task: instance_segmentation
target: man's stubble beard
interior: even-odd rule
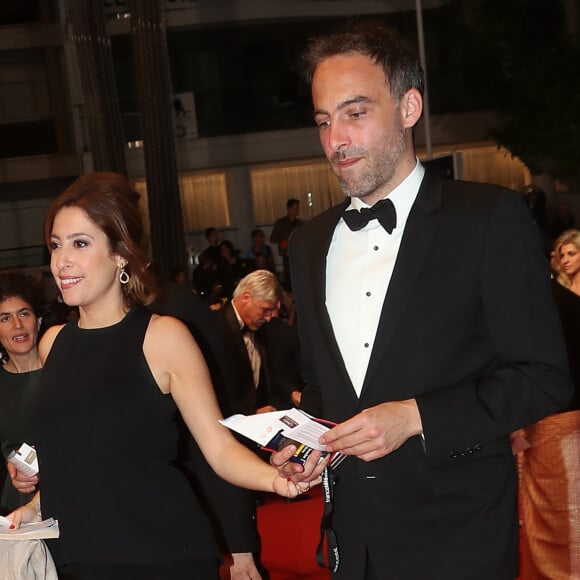
[[[339,174],[333,165],[331,165],[346,196],[361,198],[367,197],[386,185],[392,182],[397,170],[399,161],[406,151],[405,137],[404,130],[400,122],[397,122],[396,130],[389,141],[379,148],[370,156],[365,157],[369,165],[361,171],[358,176],[350,180]],[[334,156],[334,159],[367,153],[369,151],[354,149],[345,150]]]

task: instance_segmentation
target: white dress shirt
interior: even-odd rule
[[[360,231],[351,231],[342,218],[336,226],[327,255],[326,272],[326,305],[338,345],[356,394],[360,395],[374,343],[380,316],[397,257],[407,219],[417,195],[425,170],[417,158],[416,166],[407,178],[387,196],[395,205],[397,222],[392,234],[388,234],[376,219],[372,220]],[[367,205],[358,198],[352,198],[350,208],[359,210]]]
[[[249,330],[243,333],[243,339],[245,344],[252,370],[255,389],[258,388],[260,378],[261,360],[261,356],[255,342],[255,335],[253,331]],[[231,304],[241,329],[243,331],[245,324],[238,312],[233,301],[232,300]]]

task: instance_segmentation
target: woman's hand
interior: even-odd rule
[[[321,474],[330,461],[330,454],[321,461],[321,451],[313,451],[303,465],[289,460],[297,448],[293,445],[289,445],[280,451],[272,454],[270,458],[270,464],[278,470],[278,476],[274,483],[274,489],[277,494],[290,498],[294,498],[304,493],[308,492],[310,488],[321,483]]]
[[[302,481],[296,482],[291,478],[286,478],[278,476],[274,482],[274,490],[278,495],[292,499],[293,499],[300,495],[308,492],[313,487],[321,483],[321,478],[319,475],[317,478],[310,481]]]
[[[38,510],[33,502],[31,502],[15,510],[6,516],[11,522],[9,529],[18,529],[22,524],[40,521],[41,518]]]

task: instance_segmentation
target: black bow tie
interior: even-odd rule
[[[357,231],[363,228],[373,219],[377,219],[386,231],[391,234],[396,225],[396,211],[391,199],[384,199],[379,201],[370,208],[362,208],[360,211],[356,210],[344,210],[342,216],[349,228],[353,231]]]

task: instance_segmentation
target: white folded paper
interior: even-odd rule
[[[0,523],[0,539],[9,539],[14,540],[59,538],[59,533],[58,520],[51,518],[35,523],[22,524],[18,529],[11,530],[6,524],[10,525],[10,521],[6,518],[2,518],[2,523]]]
[[[313,417],[298,409],[290,409],[246,416],[241,414],[233,415],[220,421],[223,425],[255,442],[265,450],[277,451],[289,444],[297,445],[297,450],[291,460],[303,464],[314,449],[322,451],[323,457],[327,455],[325,447],[318,442],[319,437],[335,424]],[[331,462],[331,467],[335,467],[346,457],[340,454],[334,453]]]

